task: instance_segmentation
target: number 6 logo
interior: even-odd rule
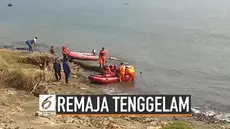
[[[42,103],[42,108],[47,110],[51,105],[51,101],[49,99],[53,97],[54,96],[50,96],[46,98]],[[48,103],[48,105],[46,107],[45,105]]]

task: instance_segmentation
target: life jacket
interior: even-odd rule
[[[135,73],[135,70],[133,66],[131,65],[127,65],[126,68],[126,72],[127,74],[131,73]]]
[[[107,56],[108,52],[105,50],[101,50],[100,53],[101,58],[103,56]]]
[[[125,65],[121,65],[120,68],[120,74],[125,74],[126,68],[126,66]]]

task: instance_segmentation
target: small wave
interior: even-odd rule
[[[198,107],[193,107],[192,109],[191,107],[192,113],[193,113],[195,118],[198,120],[199,120],[210,123],[219,123],[230,122],[230,113],[223,113],[211,110],[203,110]]]

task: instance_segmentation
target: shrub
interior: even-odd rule
[[[7,80],[6,81],[8,86],[19,89],[23,89],[30,90],[33,85],[35,85],[34,80],[33,82],[34,78],[32,76],[34,75],[28,75],[22,70],[24,69],[12,69],[14,70],[10,70],[8,74]]]
[[[45,71],[41,70],[41,68],[45,68],[52,62],[53,58],[53,57],[48,54],[45,54],[35,53],[32,55],[18,51],[2,50],[0,50],[1,55],[0,56],[0,86],[2,87],[6,86],[28,91],[33,92],[31,91],[38,93],[47,91],[47,89],[44,85],[44,87],[39,87],[40,82],[41,82],[45,81],[46,73]]]
[[[184,122],[175,122],[170,124],[169,124],[165,127],[161,129],[192,129],[192,128],[188,123]]]
[[[2,56],[0,56],[0,85],[3,86],[3,84],[5,81],[7,76],[6,75],[6,74],[8,71],[7,67],[8,69],[8,63],[4,60]]]

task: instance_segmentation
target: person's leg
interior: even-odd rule
[[[99,67],[102,67],[102,59],[103,58],[99,57]]]
[[[29,42],[26,42],[27,46],[28,44],[29,49],[28,50],[30,54],[31,46],[29,43]]]
[[[67,84],[67,74],[65,72],[65,81]]]
[[[71,74],[67,74],[67,84],[69,81],[69,75]]]
[[[119,81],[122,82],[122,77],[120,73],[119,76]]]
[[[59,73],[55,72],[55,77],[58,82],[58,74]]]
[[[106,65],[105,64],[105,57],[102,57],[102,66]]]
[[[120,82],[123,82],[125,80],[124,77],[125,75],[124,74],[120,74],[119,77]]]
[[[132,82],[133,78],[133,73],[129,73],[128,76],[129,74],[128,81],[128,82]]]
[[[135,72],[134,72],[132,77],[132,81],[136,80],[135,79]]]
[[[61,80],[61,72],[58,72],[59,80]]]
[[[126,74],[123,74],[122,79],[122,81],[127,81]]]
[[[69,74],[67,73],[65,73],[65,82],[68,83]]]
[[[33,52],[33,47],[31,45],[31,49],[30,47],[32,54]]]

